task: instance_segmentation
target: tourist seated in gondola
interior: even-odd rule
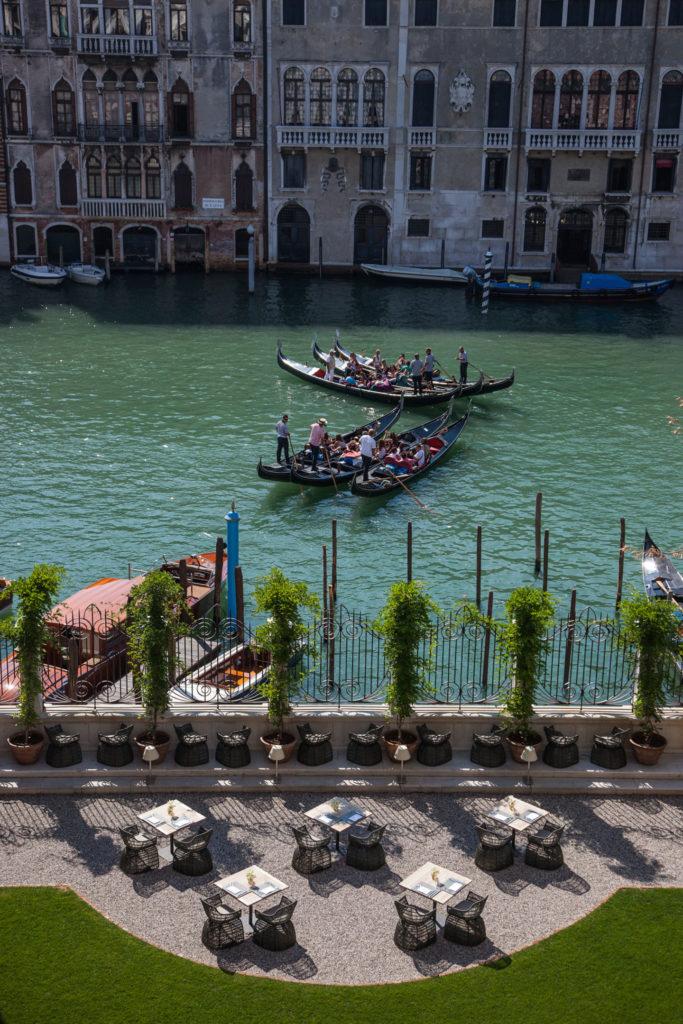
[[[380,375],[370,385],[372,390],[385,391],[390,391],[392,388],[392,384],[388,378],[384,375]]]
[[[337,457],[342,453],[346,446],[341,434],[338,433],[330,442],[329,447],[329,455]]]
[[[355,468],[360,468],[362,462],[358,442],[355,440],[350,440],[340,457],[340,462],[345,465]]]
[[[356,355],[354,352],[351,352],[349,358],[347,365],[347,372],[350,371],[355,375],[360,371],[361,367]]]
[[[345,379],[346,385],[350,387],[354,387],[358,386],[358,382],[353,372],[347,369],[347,375]]]

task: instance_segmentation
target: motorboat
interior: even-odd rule
[[[10,271],[13,275],[21,280],[34,284],[44,286],[56,286],[61,284],[66,279],[67,274],[66,270],[52,264],[40,265],[26,262],[14,264],[10,267]]]
[[[410,283],[465,285],[469,279],[464,273],[456,269],[446,268],[372,264],[361,264],[361,268],[367,275],[394,281],[404,281]]]
[[[99,285],[104,280],[106,275],[103,269],[94,265],[76,262],[68,265],[66,269],[67,274],[70,280],[78,283],[92,286]]]
[[[585,302],[596,304],[644,302],[656,300],[672,286],[674,279],[662,279],[655,281],[632,282],[617,274],[609,273],[582,273],[577,283],[541,282],[533,280],[530,276],[515,274],[508,275],[505,281],[490,281],[488,285],[490,298],[529,302],[550,301]],[[464,267],[470,287],[480,296],[485,293],[485,282],[472,267]]]

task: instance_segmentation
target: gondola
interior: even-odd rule
[[[559,302],[601,304],[615,304],[651,302],[657,299],[673,286],[673,279],[661,279],[654,281],[632,282],[614,273],[599,273],[587,272],[581,274],[577,282],[539,282],[526,275],[513,274],[507,276],[506,281],[489,281],[489,295],[491,299],[534,302]],[[479,296],[483,295],[485,283],[472,267],[466,267],[462,270],[468,275],[469,289]]]
[[[375,497],[385,495],[403,489],[432,468],[445,457],[447,453],[454,445],[467,423],[470,412],[469,408],[461,418],[428,439],[431,455],[428,461],[420,468],[411,473],[400,476],[393,472],[389,466],[379,465],[370,469],[367,481],[363,480],[362,473],[357,473],[351,483],[351,493],[364,497]]]
[[[439,391],[420,394],[414,394],[405,388],[392,388],[388,390],[375,390],[365,387],[347,385],[343,379],[326,380],[323,369],[287,359],[282,352],[282,343],[278,338],[277,353],[277,360],[280,367],[302,379],[318,385],[330,391],[358,397],[369,403],[395,404],[403,394],[405,407],[410,408],[441,404],[461,395],[463,391],[461,386],[439,389]]]
[[[303,465],[308,454],[305,448],[294,455],[291,464],[281,463],[276,462],[264,465],[261,458],[258,463],[257,472],[260,478],[282,482],[289,482],[294,478],[291,471],[296,468],[303,469]],[[390,429],[393,424],[399,417],[403,407],[402,397],[394,408],[382,417],[373,420],[342,435],[342,439],[347,442],[356,436],[360,436],[365,429],[375,429],[375,437],[380,437]],[[297,478],[297,482],[313,483],[318,486],[332,485],[332,479],[330,475],[326,483],[310,479],[314,475],[309,466],[305,481]],[[327,464],[322,469],[327,470]]]
[[[482,370],[478,379],[461,386],[457,397],[473,397],[480,394],[484,395],[509,388],[514,382],[515,372],[514,367],[511,374],[502,378],[490,378],[486,381]],[[347,360],[350,355],[350,351],[343,348],[339,342],[339,333],[335,332],[335,349],[341,358]],[[450,389],[455,386],[456,381],[441,380],[436,376],[433,381],[436,388]],[[366,368],[371,368],[372,360],[367,357],[357,357],[359,362]]]
[[[671,599],[683,610],[683,576],[675,567],[672,562],[654,543],[646,529],[645,534],[642,561],[642,569],[644,588],[648,599]]]
[[[322,460],[318,460],[318,470],[313,470],[308,461],[299,461],[296,467],[292,465],[291,478],[293,482],[319,487],[339,486],[351,482],[358,472],[358,467],[347,467],[334,460],[328,465],[323,456]],[[449,408],[439,416],[420,425],[409,429],[398,435],[399,440],[411,444],[427,439],[437,434],[446,426],[451,414],[451,404]]]

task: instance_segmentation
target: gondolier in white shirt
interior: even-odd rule
[[[325,379],[329,381],[334,380],[334,374],[336,363],[335,354],[334,350],[330,350],[326,360],[326,368]]]
[[[413,384],[414,394],[422,394],[423,384],[423,378],[422,376],[424,364],[420,358],[419,353],[415,353],[415,358],[411,361],[410,366],[411,379]]]
[[[468,355],[463,346],[460,346],[458,351],[457,358],[460,364],[460,383],[463,384],[467,383],[468,361]]]
[[[376,447],[376,443],[374,437],[374,431],[370,430],[364,430],[360,439],[360,452],[362,460],[363,476],[364,481],[368,481],[368,472]]]
[[[289,439],[290,435],[288,425],[288,415],[284,414],[276,426],[277,440],[277,462],[281,465],[281,457],[284,451],[285,461],[288,465],[290,461],[289,450]]]
[[[435,358],[432,352],[431,348],[427,347],[426,352],[423,370],[423,381],[428,390],[433,390],[433,378]]]

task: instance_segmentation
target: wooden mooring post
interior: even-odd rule
[[[543,565],[542,588],[544,592],[547,592],[548,582],[548,565],[549,543],[549,532],[547,529],[544,533],[543,558]]]
[[[185,602],[187,602],[188,591],[189,587],[187,569],[187,563],[185,559],[180,559],[178,565],[179,583],[183,591]],[[191,618],[189,610],[185,606],[181,617],[183,622],[188,623]]]
[[[244,639],[244,595],[243,576],[241,566],[237,565],[235,569],[236,612],[237,622],[237,633],[236,642],[241,643]]]
[[[567,637],[565,647],[565,654],[563,676],[563,685],[565,688],[568,684],[571,666],[571,661],[574,638],[576,607],[576,591],[574,588],[571,595],[569,618],[567,628]]]
[[[218,536],[216,541],[215,554],[214,595],[214,621],[216,625],[220,624],[222,611],[221,606],[222,562],[226,545],[222,537]]]
[[[412,582],[412,521],[409,521],[407,525],[407,582]]]
[[[337,523],[336,519],[332,519],[332,558],[331,581],[331,585],[333,598],[333,602],[336,602],[337,598]]]
[[[481,684],[485,694],[488,681],[490,650],[491,630],[488,624],[491,621],[493,613],[493,591],[490,591],[488,595],[487,610],[486,614],[487,618],[487,625],[485,631],[484,646]]]
[[[542,502],[542,493],[539,491],[536,496],[535,517],[535,555],[534,572],[537,576],[541,570],[541,524]]]
[[[619,550],[618,573],[616,600],[615,606],[617,611],[621,602],[622,596],[624,561],[625,535],[626,533],[625,518],[620,518],[620,539]]]
[[[332,586],[330,584],[329,593],[329,602],[328,635],[328,679],[330,683],[334,683],[334,657],[335,653],[334,632],[334,598]]]
[[[482,548],[482,526],[478,524],[477,531],[476,554],[476,604],[479,609],[481,606],[481,570]]]
[[[322,545],[323,589],[323,622],[326,623],[328,611],[327,606],[328,601],[327,558],[327,549],[326,545]]]

